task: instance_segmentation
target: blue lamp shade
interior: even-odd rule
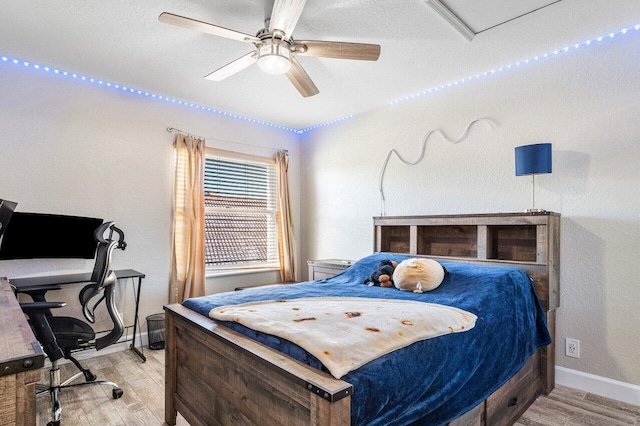
[[[536,144],[521,146],[515,148],[515,172],[516,176],[551,173],[552,171],[552,143],[539,143],[541,144]]]

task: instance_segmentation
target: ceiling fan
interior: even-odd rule
[[[210,73],[205,78],[214,81],[220,81],[256,63],[265,72],[271,74],[285,74],[303,97],[309,97],[319,93],[318,89],[297,60],[295,55],[318,57],[377,61],[380,54],[380,46],[371,44],[306,40],[300,41],[292,39],[292,34],[307,0],[275,0],[270,16],[265,21],[265,27],[254,36],[208,23],[165,12],[158,17],[159,21],[165,23],[255,45],[255,50]]]

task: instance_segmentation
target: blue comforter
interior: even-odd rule
[[[463,333],[452,334],[417,342],[407,347],[385,355],[341,377],[355,387],[351,401],[352,425],[441,425],[457,417],[477,405],[514,375],[537,349],[551,342],[544,313],[536,296],[532,282],[524,271],[517,268],[442,262],[450,273],[436,290],[420,294],[399,291],[394,288],[371,287],[361,284],[382,259],[401,261],[409,256],[380,253],[362,259],[336,277],[291,285],[225,293],[186,300],[183,305],[205,316],[215,307],[259,300],[284,299],[319,296],[341,296],[396,299],[410,299],[458,307],[478,315],[475,328]],[[327,371],[319,361],[299,347],[277,337],[253,331],[236,323],[224,323],[228,326],[314,367]]]

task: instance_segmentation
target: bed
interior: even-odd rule
[[[165,421],[174,425],[177,411],[192,424],[250,425],[283,424],[336,425],[415,424],[433,425],[512,424],[540,393],[548,393],[553,387],[553,337],[557,297],[559,214],[533,214],[471,215],[374,218],[374,254],[359,261],[340,275],[324,280],[215,295],[166,306],[166,386]],[[319,361],[296,345],[233,323],[217,323],[206,316],[212,308],[259,300],[293,300],[304,297],[328,295],[391,299],[414,299],[462,308],[479,316],[476,326],[467,332],[420,341],[381,357],[337,379],[331,376]],[[442,263],[451,272],[439,288],[430,293],[414,294],[391,289],[363,286],[362,281],[381,259],[401,260],[418,256],[432,257]]]

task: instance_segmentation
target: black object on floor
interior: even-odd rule
[[[165,335],[164,314],[160,313],[151,315],[146,318],[148,331],[149,347],[152,350],[161,350],[165,348]]]

